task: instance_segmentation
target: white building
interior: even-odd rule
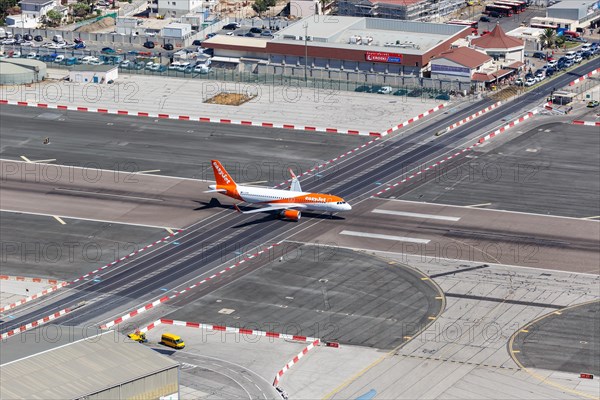
[[[133,35],[138,34],[138,31],[142,31],[145,29],[138,29],[141,24],[142,26],[142,22],[140,19],[133,17],[117,17],[115,23],[115,28],[117,33],[129,36],[133,34]]]
[[[34,18],[28,18],[22,14],[16,15],[10,15],[5,18],[6,25],[9,27],[20,28],[36,28],[38,24],[38,20]]]
[[[188,37],[192,32],[192,28],[191,24],[179,23],[170,23],[162,29],[161,36],[164,38],[169,38],[182,39]]]
[[[20,3],[21,10],[23,15],[28,19],[34,19],[39,22],[43,16],[47,15],[47,12],[51,10],[57,6],[57,2],[54,0],[22,0]]]
[[[471,40],[471,45],[474,49],[482,51],[496,60],[502,61],[506,63],[520,62],[524,62],[524,43],[522,40],[506,35],[499,23],[490,33],[480,37]]]
[[[158,14],[162,15],[166,17],[179,17],[202,9],[203,4],[203,0],[158,0]]]
[[[118,77],[118,65],[87,65],[83,64],[81,65],[76,65],[71,68],[69,72],[69,78],[71,82],[86,83],[92,83],[105,84],[111,81],[115,82]]]
[[[533,27],[549,27],[574,31],[590,27],[596,27],[600,25],[600,12],[598,0],[563,0],[547,8],[545,17],[535,17],[531,19],[530,24]]]

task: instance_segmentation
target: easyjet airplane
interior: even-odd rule
[[[211,193],[215,192],[223,194],[229,197],[249,203],[265,205],[260,208],[242,212],[236,204],[235,209],[245,214],[264,212],[276,212],[280,217],[296,221],[300,219],[302,210],[323,211],[332,213],[351,210],[351,206],[340,197],[326,194],[303,192],[297,178],[291,169],[292,179],[290,190],[285,190],[237,185],[218,160],[211,160],[216,182],[216,185],[209,185],[210,190],[204,193]]]

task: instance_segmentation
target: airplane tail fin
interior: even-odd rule
[[[218,160],[211,160],[212,165],[215,178],[217,185],[221,185],[225,186],[236,185],[236,184],[232,177],[228,173],[223,166]]]
[[[299,181],[297,177],[294,173],[292,169],[290,167],[289,171],[291,175],[292,179],[290,189],[290,191],[302,192],[301,186]]]

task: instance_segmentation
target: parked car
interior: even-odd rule
[[[124,69],[129,69],[131,66],[131,62],[128,60],[124,60],[120,63],[120,67]]]
[[[105,47],[104,48],[103,47],[101,51],[102,53],[113,54],[117,52],[113,49],[109,47]]]
[[[600,104],[600,102],[596,100],[591,100],[593,101],[589,101],[587,105],[588,108],[594,108],[599,106]]]
[[[582,58],[587,59],[591,58],[593,55],[594,54],[590,51],[584,51],[581,55]]]
[[[207,74],[211,71],[211,68],[208,66],[204,64],[200,64],[202,65],[196,65],[193,70],[194,73]]]
[[[192,43],[193,46],[201,46],[202,41],[200,40],[194,40]]]
[[[529,87],[535,85],[537,83],[534,77],[530,75],[531,76],[526,77],[525,84],[523,84],[527,87]]]
[[[582,56],[578,54],[578,56],[577,54],[573,60],[576,63],[581,63],[583,60]]]
[[[34,37],[34,41],[39,42],[43,42],[44,40],[44,39],[41,35],[37,35]]]
[[[574,61],[569,59],[567,59],[564,64],[565,66],[565,68],[569,68],[573,66],[574,65]]]
[[[574,42],[585,43],[587,42],[587,40],[581,37],[577,37],[565,36],[565,39],[568,41]]]
[[[6,39],[2,41],[2,44],[5,45],[11,45],[16,43],[16,40],[13,38],[8,38],[10,39]]]
[[[27,41],[31,41],[33,40],[33,36],[30,34],[24,34],[23,37],[24,40]]]
[[[479,19],[479,21],[484,22],[491,22],[491,20],[488,16],[482,15]]]
[[[29,59],[35,59],[37,56],[38,55],[34,52],[29,52],[31,53],[27,54],[26,58]]]
[[[206,35],[206,39],[209,39],[217,35],[216,33],[210,33]]]
[[[543,59],[541,60],[546,60],[547,57],[545,53],[543,52],[534,52],[532,56],[534,58]]]
[[[519,86],[523,86],[525,82],[523,78],[519,78],[514,81],[514,85]]]
[[[86,48],[86,46],[84,42],[82,41],[80,42],[75,44],[73,48],[74,49],[82,49]]]
[[[230,23],[225,25],[221,28],[224,30],[235,30],[241,27],[239,23]]]
[[[385,87],[381,87],[377,92],[379,94],[389,94],[393,92],[393,88],[390,86],[383,86]]]
[[[264,37],[272,37],[274,36],[271,30],[263,30],[260,35]]]
[[[163,45],[163,48],[168,51],[170,51],[174,50],[174,48],[173,44],[169,43],[167,43]]]
[[[176,62],[171,63],[168,68],[170,70],[177,70],[180,66],[181,65],[178,61],[174,61]]]
[[[262,29],[257,27],[254,27],[250,28],[249,32],[256,34],[260,34],[262,33]]]
[[[148,41],[144,43],[143,46],[144,47],[149,49],[153,49],[155,46],[154,42],[150,41]]]
[[[253,37],[257,36],[255,34],[251,32],[248,32],[243,35],[245,37]],[[241,34],[240,36],[242,36]]]
[[[368,93],[370,89],[370,87],[365,85],[362,85],[355,88],[355,92],[366,92]]]
[[[547,77],[550,77],[557,71],[553,68],[549,68],[551,67],[547,68],[545,72]]]
[[[551,68],[554,68],[558,63],[558,61],[553,59],[554,60],[548,61],[547,66]]]
[[[59,63],[63,61],[65,58],[65,56],[63,55],[57,55],[55,59],[54,60],[55,63]]]

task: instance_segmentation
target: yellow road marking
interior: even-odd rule
[[[430,280],[430,278],[428,277],[422,277],[421,280],[423,281]]]
[[[435,299],[439,300],[443,300],[444,298],[441,296],[436,296]]]
[[[434,316],[429,316],[428,319],[430,320],[434,320],[438,317]]]
[[[407,340],[411,340],[413,338],[410,336],[404,336],[403,339]]]
[[[58,216],[53,216],[60,224],[64,225],[67,223],[63,221],[65,220],[63,220]]]
[[[171,234],[173,234],[173,231],[169,228],[164,228]]]
[[[520,353],[520,350],[512,350],[512,353]]]
[[[558,315],[562,315],[562,312],[560,311],[555,311],[554,314]]]
[[[30,160],[25,156],[21,155],[20,157],[25,161],[28,163],[29,163],[33,162]]]

